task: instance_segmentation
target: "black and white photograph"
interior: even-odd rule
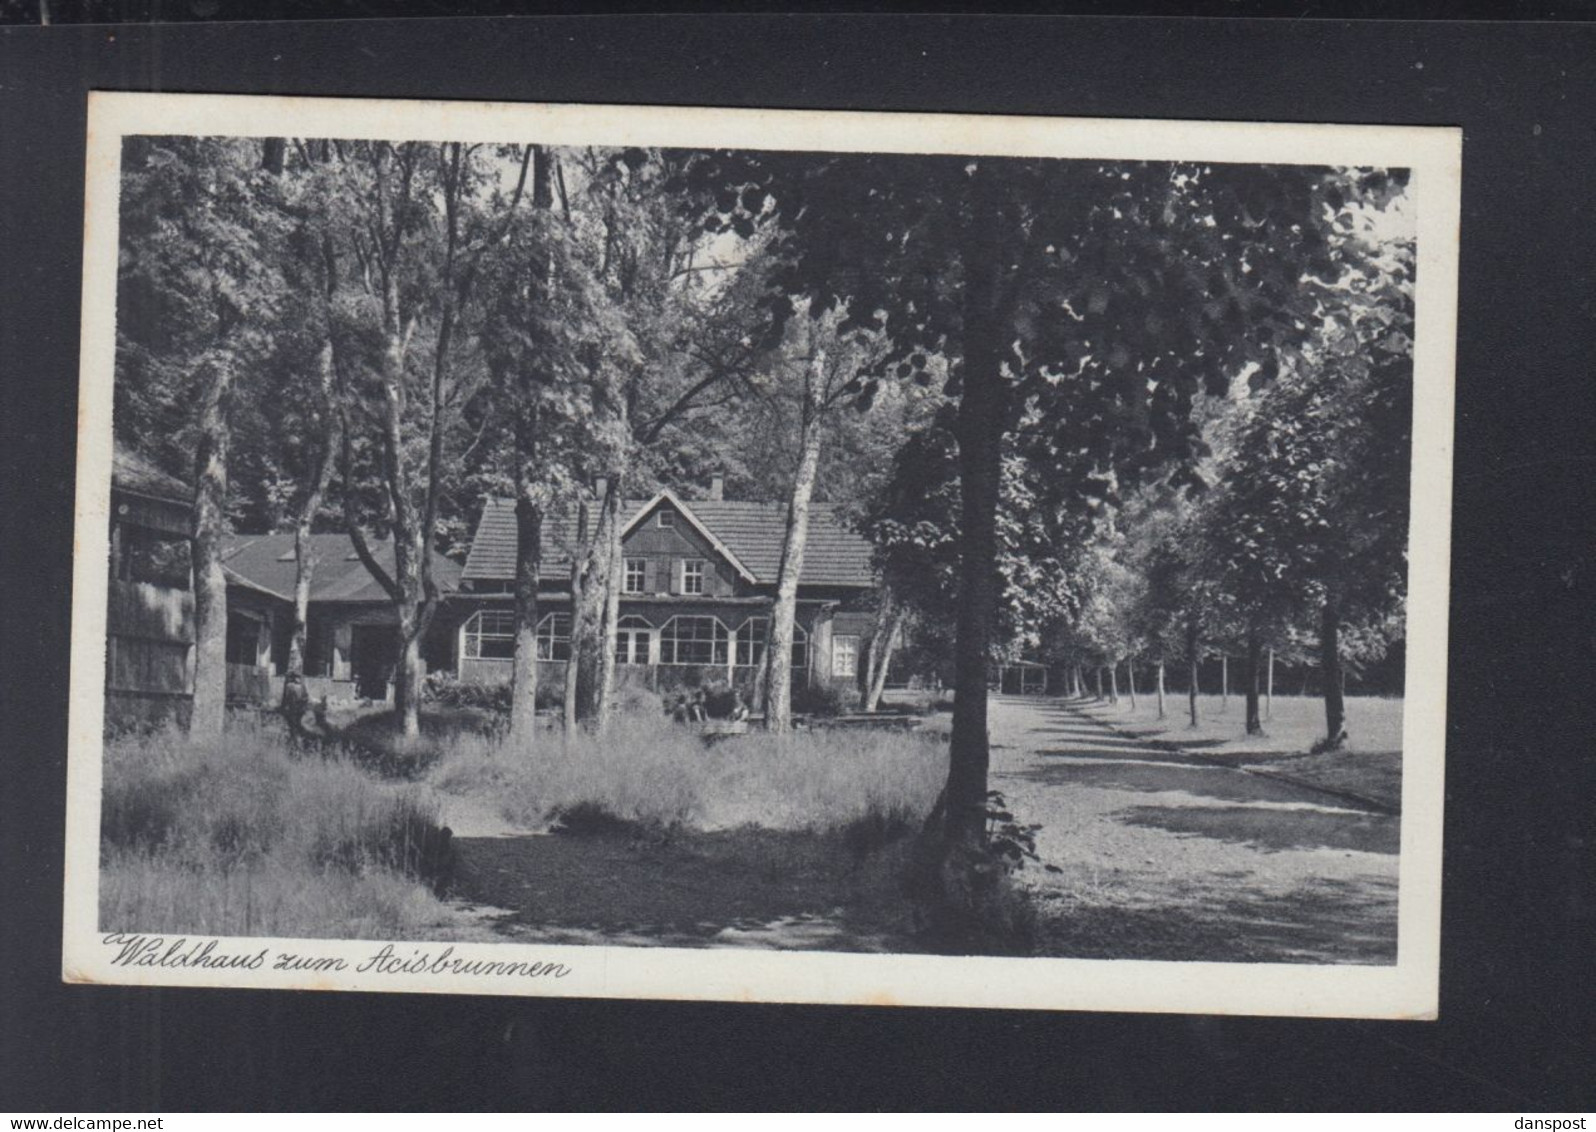
[[[72,982],[1392,1017],[1434,1016],[1437,980],[1459,133],[1439,128],[97,94],[90,99],[64,974]]]

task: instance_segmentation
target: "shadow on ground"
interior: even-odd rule
[[[892,847],[861,858],[831,839],[808,833],[748,828],[730,831],[654,833],[602,832],[457,839],[456,898],[504,910],[494,926],[508,938],[540,942],[685,947],[756,946],[766,948],[869,952],[926,950],[911,939],[911,913],[894,880],[903,855]]]
[[[1121,762],[1082,762],[1071,759],[1083,754],[1096,759],[1096,754],[1073,748],[1068,751],[1039,751],[1043,758],[1058,757],[1058,761],[1029,770],[1013,772],[1009,776],[1056,787],[1081,786],[1149,793],[1178,792],[1197,798],[1226,802],[1300,803],[1304,796],[1303,789],[1262,776],[1242,774],[1222,768],[1150,760],[1145,754],[1141,760],[1126,759]]]
[[[1373,884],[1320,879],[1285,895],[1210,892],[1177,908],[1078,906],[1062,899],[1039,896],[1043,912],[1039,952],[1059,957],[1191,961],[1319,963],[1388,965],[1396,963],[1396,883]]]
[[[1149,806],[1120,810],[1117,819],[1128,824],[1165,830],[1184,836],[1199,836],[1254,846],[1270,852],[1291,849],[1324,849],[1394,854],[1399,852],[1399,820],[1386,815],[1297,809],[1287,810],[1236,806],[1214,807],[1171,807]]]

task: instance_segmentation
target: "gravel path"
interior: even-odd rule
[[[1054,871],[1030,864],[1020,873],[1041,911],[1040,952],[1073,957],[1184,960],[1389,964],[1395,962],[1399,819],[1308,788],[1188,759],[1121,735],[1059,701],[996,696],[991,706],[992,788],[1002,792],[1019,821],[1038,824],[1037,853]]]

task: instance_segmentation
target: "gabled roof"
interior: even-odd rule
[[[625,528],[629,530],[668,495],[673,506],[685,515],[757,585],[775,585],[778,579],[787,512],[787,505],[725,500],[683,502],[671,493],[661,493],[650,499],[624,502]],[[869,586],[873,584],[872,549],[868,541],[845,524],[832,505],[819,503],[812,505],[801,584],[812,586]],[[513,581],[516,549],[516,519],[512,500],[488,499],[474,535],[462,581]],[[568,581],[577,523],[574,507],[544,517],[540,577],[544,581]]]
[[[112,468],[112,485],[115,489],[188,506],[192,505],[194,492],[191,486],[161,470],[146,456],[123,444],[118,443],[114,446]]]
[[[625,525],[622,534],[623,539],[662,504],[667,504],[688,521],[722,558],[726,560],[747,582],[758,582],[757,578],[736,553],[696,516],[689,506],[667,488],[643,504]]]
[[[294,534],[288,533],[261,535],[234,535],[224,541],[223,560],[230,581],[292,602],[296,571]],[[311,535],[312,552],[317,560],[311,587],[312,602],[385,603],[391,599],[358,559],[349,536],[341,532]],[[432,559],[433,577],[441,593],[452,593],[459,588],[461,566],[434,551]],[[369,540],[374,559],[391,575],[395,567],[392,540]]]

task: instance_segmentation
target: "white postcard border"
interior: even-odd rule
[[[1462,135],[1454,128],[540,104],[464,103],[210,95],[95,93],[90,97],[78,441],[63,966],[67,982],[446,993],[1432,1019],[1437,1011],[1453,410]],[[322,137],[920,153],[1399,167],[1411,168],[1418,250],[1412,486],[1397,963],[1386,967],[969,957],[467,943],[168,937],[137,952],[166,964],[128,965],[128,946],[98,932],[98,878],[109,497],[121,142],[133,134]],[[313,974],[270,969],[283,953],[343,962],[346,969]],[[171,964],[203,954],[207,960],[260,958],[260,969]],[[516,973],[463,973],[453,962],[525,965]],[[425,958],[413,972],[379,970],[385,945],[390,966]]]

